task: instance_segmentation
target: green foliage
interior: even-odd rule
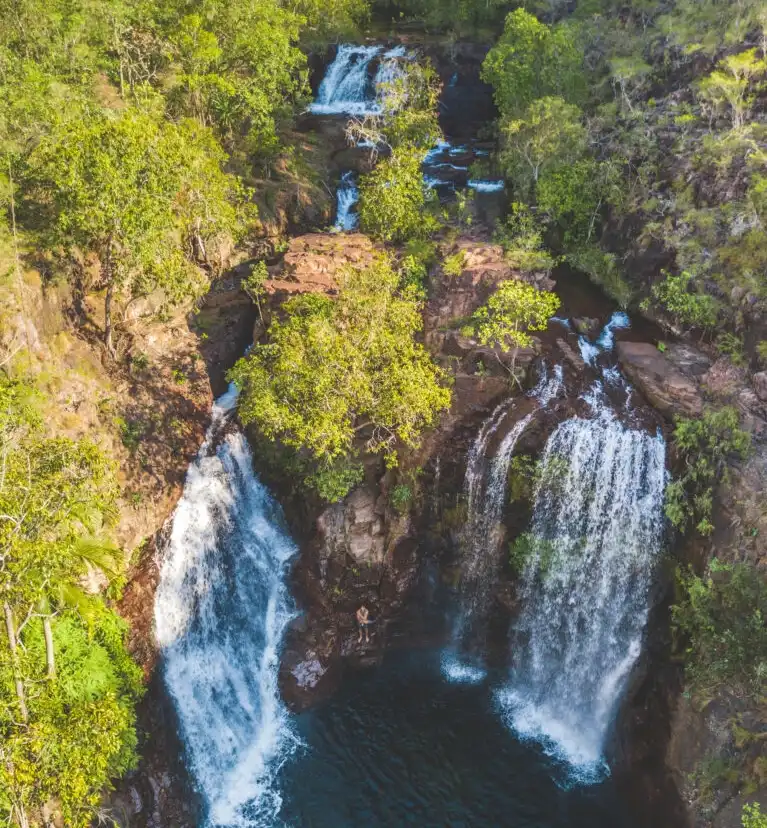
[[[406,514],[410,511],[414,498],[414,492],[412,487],[406,483],[401,483],[392,488],[390,495],[390,502],[395,511],[402,515]]]
[[[482,344],[498,347],[503,351],[529,347],[534,343],[529,331],[541,331],[547,328],[549,319],[555,314],[560,305],[560,299],[551,292],[539,290],[529,283],[516,280],[508,280],[500,283],[496,291],[490,298],[487,303],[476,311],[472,319],[477,338]]]
[[[718,314],[718,308],[716,300],[708,295],[690,291],[690,287],[694,285],[694,276],[687,271],[677,274],[669,274],[664,272],[665,280],[653,286],[652,291],[653,298],[668,312],[685,325],[707,329],[712,328],[716,325]]]
[[[49,245],[92,252],[100,262],[102,283],[107,288],[105,304],[107,344],[111,347],[111,304],[115,290],[137,297],[161,288],[169,304],[203,293],[207,277],[198,265],[203,262],[220,269],[229,238],[239,238],[254,216],[239,181],[221,170],[225,157],[208,131],[191,122],[165,125],[142,113],[128,109],[117,117],[100,117],[64,124],[38,145],[28,158],[28,186],[49,234]]]
[[[532,210],[523,203],[515,202],[510,205],[509,213],[504,223],[499,223],[495,235],[496,241],[503,246],[506,259],[510,266],[525,273],[542,272],[549,274],[559,261],[545,250],[543,236],[538,221]]]
[[[136,743],[134,705],[142,690],[141,671],[132,663],[125,649],[126,625],[96,596],[84,595],[79,584],[92,568],[114,577],[119,570],[119,553],[105,536],[116,515],[115,467],[92,442],[45,437],[33,392],[23,384],[0,379],[0,515],[0,594],[6,629],[0,647],[0,817],[16,823],[36,813],[54,799],[65,825],[88,827],[104,786],[134,765]],[[47,623],[51,632],[49,644],[43,630]]]
[[[466,257],[464,251],[461,250],[446,257],[443,262],[442,267],[444,274],[452,278],[457,278],[464,272]]]
[[[567,167],[581,158],[586,150],[586,131],[581,122],[581,110],[558,97],[544,97],[531,102],[518,119],[503,121],[501,125],[504,147],[501,157],[501,162],[507,175],[513,182],[518,192],[524,197],[534,193],[540,178],[550,171]]]
[[[337,300],[317,295],[297,296],[284,304],[285,319],[272,323],[267,344],[259,345],[231,371],[231,376],[241,389],[240,415],[245,423],[254,423],[266,437],[307,449],[312,456],[329,461],[353,454],[355,435],[368,434],[366,448],[373,453],[381,452],[395,463],[397,444],[416,445],[422,430],[433,424],[438,413],[449,405],[450,393],[443,385],[444,377],[415,338],[422,325],[418,304],[410,292],[398,294],[399,277],[387,260],[381,260],[363,271],[346,271]]]
[[[577,41],[576,30],[566,24],[548,26],[523,9],[517,9],[507,16],[503,35],[486,57],[482,71],[483,79],[493,86],[496,102],[504,118],[517,119],[534,100],[548,96],[559,97],[570,103],[580,104],[586,96],[586,81],[583,66],[583,53]]]
[[[742,828],[767,828],[767,815],[763,814],[758,803],[744,804],[742,818]]]
[[[743,346],[743,340],[731,333],[725,332],[718,337],[716,341],[716,346],[719,353],[729,358],[734,365],[739,366],[744,366],[746,361]]]
[[[514,503],[520,501],[531,501],[539,478],[538,473],[538,465],[533,458],[528,455],[519,455],[514,457],[509,465],[508,482],[509,502]]]
[[[528,567],[534,563],[540,576],[545,578],[550,571],[556,557],[556,549],[553,543],[532,533],[524,533],[509,545],[509,562],[513,572],[517,575],[522,575]]]
[[[686,642],[686,677],[695,693],[706,697],[724,683],[754,698],[759,698],[767,687],[767,584],[763,573],[746,563],[725,565],[714,559],[704,577],[699,577],[690,571],[678,573],[681,590],[679,601],[671,610],[676,633]]]
[[[719,64],[719,68],[698,83],[698,94],[701,100],[713,115],[719,114],[724,110],[728,111],[734,129],[742,129],[754,102],[756,90],[754,80],[767,72],[767,62],[757,57],[757,50],[753,48],[740,53],[726,57]]]
[[[681,469],[679,476],[667,486],[665,511],[667,516],[678,530],[685,531],[693,525],[701,535],[708,535],[714,530],[711,522],[714,487],[727,481],[727,467],[730,460],[738,457],[745,458],[750,450],[750,435],[740,428],[738,412],[734,408],[725,407],[719,410],[707,410],[700,419],[677,419],[673,437],[673,444]]]
[[[436,220],[425,212],[431,193],[425,186],[421,169],[423,154],[420,150],[406,148],[396,151],[389,157],[381,161],[371,173],[361,179],[359,209],[361,230],[381,240],[401,243],[410,239],[426,237],[437,228]]]
[[[326,502],[333,503],[341,501],[353,488],[364,480],[364,467],[347,456],[340,456],[331,460],[323,459],[317,464],[317,468],[305,478],[304,483],[307,487],[313,490]]]
[[[374,5],[383,7],[382,11],[390,14],[393,22],[408,21],[420,21],[430,28],[461,31],[495,23],[499,16],[507,6],[505,0],[450,0],[376,0]]]

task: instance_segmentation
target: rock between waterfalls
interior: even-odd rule
[[[632,383],[636,385],[651,404],[667,418],[671,419],[676,415],[692,417],[701,416],[703,409],[703,397],[695,380],[685,374],[675,366],[669,358],[651,343],[631,342],[618,342],[617,347],[618,358],[622,368]]]

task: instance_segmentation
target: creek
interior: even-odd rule
[[[434,591],[435,616],[449,619],[434,635],[440,646],[387,652],[380,665],[365,670],[346,667],[341,689],[326,702],[298,714],[287,711],[277,682],[281,642],[297,610],[290,596],[290,567],[298,554],[278,506],[259,479],[246,438],[233,421],[236,393],[232,388],[216,402],[207,438],[189,472],[162,561],[155,613],[164,684],[176,712],[186,767],[199,801],[199,824],[211,828],[395,828],[399,826],[508,826],[518,828],[644,828],[611,772],[611,735],[643,646],[662,544],[662,496],[665,479],[665,444],[615,365],[614,339],[632,323],[623,313],[602,318],[601,333],[581,337],[580,350],[593,381],[584,389],[566,382],[561,365],[549,365],[532,391],[505,400],[478,426],[464,466],[466,517],[460,539],[461,577],[458,589]],[[504,634],[502,658],[489,659],[483,643],[493,584],[501,567],[508,473],[518,443],[534,421],[556,413],[559,419],[546,438],[527,532],[532,541],[519,575],[519,612]],[[378,112],[376,84],[391,78],[408,55],[402,48],[341,46],[321,85],[312,111],[321,118]],[[469,136],[437,146],[423,165],[426,182],[437,189],[472,188],[492,198],[502,194],[494,179],[472,179],[468,167],[487,150]],[[353,230],[357,179],[345,170],[338,191],[337,231]],[[567,314],[551,326],[569,327]]]

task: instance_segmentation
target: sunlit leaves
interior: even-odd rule
[[[415,338],[422,325],[418,304],[410,292],[398,293],[399,275],[383,260],[361,271],[347,270],[337,299],[313,295],[299,296],[284,303],[285,319],[272,323],[268,343],[256,346],[249,356],[239,362],[230,375],[243,391],[239,413],[245,423],[254,423],[265,436],[309,451],[313,457],[327,461],[354,453],[355,436],[365,437],[367,450],[394,458],[398,444],[416,445],[423,429],[433,424],[438,413],[449,404],[450,396],[441,373]]]

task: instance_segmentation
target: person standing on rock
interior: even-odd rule
[[[369,618],[369,610],[363,605],[356,611],[356,618],[359,632],[358,643],[362,643],[362,635],[364,630],[366,643],[369,643],[369,634],[368,627],[370,623]]]

